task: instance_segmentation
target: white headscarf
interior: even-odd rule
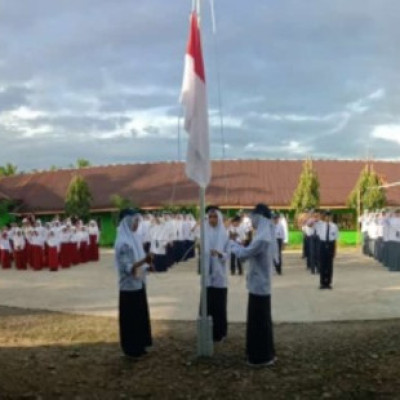
[[[21,229],[16,229],[15,234],[13,238],[14,244],[15,249],[24,249],[26,244],[25,239],[23,235],[23,233]]]
[[[98,235],[99,233],[99,229],[96,221],[95,220],[91,220],[89,223],[88,227],[88,231],[90,235]]]
[[[117,236],[115,244],[115,251],[117,254],[124,245],[128,245],[132,250],[136,261],[142,260],[145,256],[140,235],[136,233],[139,229],[140,223],[142,219],[141,215],[139,213],[132,215],[127,215],[121,220],[117,229]],[[133,232],[131,228],[133,224],[136,220],[139,221],[139,225],[137,231]]]
[[[205,253],[209,254],[211,250],[216,250],[222,254],[225,250],[226,243],[228,242],[228,235],[224,223],[222,213],[218,210],[213,210],[209,212],[215,212],[218,217],[218,223],[216,227],[212,227],[207,220],[205,223]]]

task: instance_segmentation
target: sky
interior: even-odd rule
[[[214,159],[283,159],[322,158],[358,159],[368,157],[379,159],[400,159],[400,53],[396,46],[400,38],[400,0],[215,0],[216,31],[214,35],[209,0],[203,0],[202,27],[211,132],[211,154]],[[20,170],[45,169],[51,166],[65,167],[84,157],[97,165],[185,159],[186,135],[182,128],[179,100],[191,4],[191,0],[34,0],[3,0],[0,9],[0,165],[10,162],[17,165]]]

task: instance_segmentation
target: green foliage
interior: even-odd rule
[[[78,169],[83,168],[85,168],[91,166],[90,160],[89,162],[87,159],[78,159],[76,162],[76,166]]]
[[[318,177],[314,169],[312,164],[312,160],[304,160],[302,172],[299,178],[299,182],[297,187],[293,195],[291,206],[294,210],[298,213],[306,209],[313,208],[317,208],[320,202],[319,183]]]
[[[10,213],[15,209],[16,205],[16,204],[13,200],[3,199],[1,200],[0,201],[0,227],[1,227],[8,223],[16,221],[15,220],[15,216],[11,215]]]
[[[0,166],[0,176],[12,176],[16,174],[18,169],[18,167],[17,166],[10,163],[8,163],[4,166]]]
[[[113,194],[110,199],[113,206],[119,210],[122,210],[128,208],[135,208],[135,205],[132,200],[123,197],[117,194]]]
[[[362,204],[365,209],[375,210],[383,208],[386,204],[386,200],[385,189],[376,187],[383,185],[383,180],[376,172],[372,170],[369,176],[368,183],[368,189],[362,198]]]
[[[72,179],[68,188],[66,196],[65,205],[65,210],[67,215],[72,216],[76,216],[82,219],[86,219],[89,217],[92,198],[89,188],[86,182],[82,176],[76,175]]]
[[[350,194],[347,202],[348,206],[354,209],[358,209],[358,201],[360,200],[361,213],[365,209],[373,210],[383,208],[386,204],[386,197],[384,189],[376,187],[383,185],[383,179],[367,164],[361,172],[358,180],[354,188]]]

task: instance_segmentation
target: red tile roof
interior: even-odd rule
[[[77,173],[86,179],[93,196],[92,210],[101,210],[114,208],[109,198],[115,194],[128,198],[141,207],[158,207],[169,204],[181,205],[186,204],[198,204],[198,188],[185,177],[183,163],[173,162],[90,167],[78,170],[61,170],[19,175],[0,179],[0,191],[15,199],[23,202],[22,212],[56,212],[64,210],[64,200],[71,178]],[[259,202],[264,202],[274,207],[289,207],[302,167],[302,161],[278,160],[233,160],[231,161],[214,161],[212,165],[213,176],[211,184],[207,190],[207,202],[223,206],[240,207],[250,207]],[[344,161],[318,160],[313,162],[320,181],[321,207],[345,207],[347,199],[366,161]],[[377,161],[373,163],[375,171],[382,176],[387,182],[400,181],[400,162],[391,162]],[[387,191],[389,205],[400,205],[400,188],[392,188]]]

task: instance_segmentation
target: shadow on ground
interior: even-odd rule
[[[228,341],[217,346],[214,358],[207,360],[197,360],[194,356],[196,337],[195,323],[158,321],[152,323],[155,345],[153,351],[139,362],[129,362],[121,358],[118,340],[117,322],[114,318],[89,317],[47,312],[35,312],[0,307],[0,399],[7,399],[167,399],[298,399],[354,399],[397,398],[400,388],[398,376],[400,364],[400,320],[383,321],[299,324],[281,324],[275,326],[275,339],[279,361],[273,369],[255,370],[248,368],[244,361],[245,326],[241,324],[230,324]]]

